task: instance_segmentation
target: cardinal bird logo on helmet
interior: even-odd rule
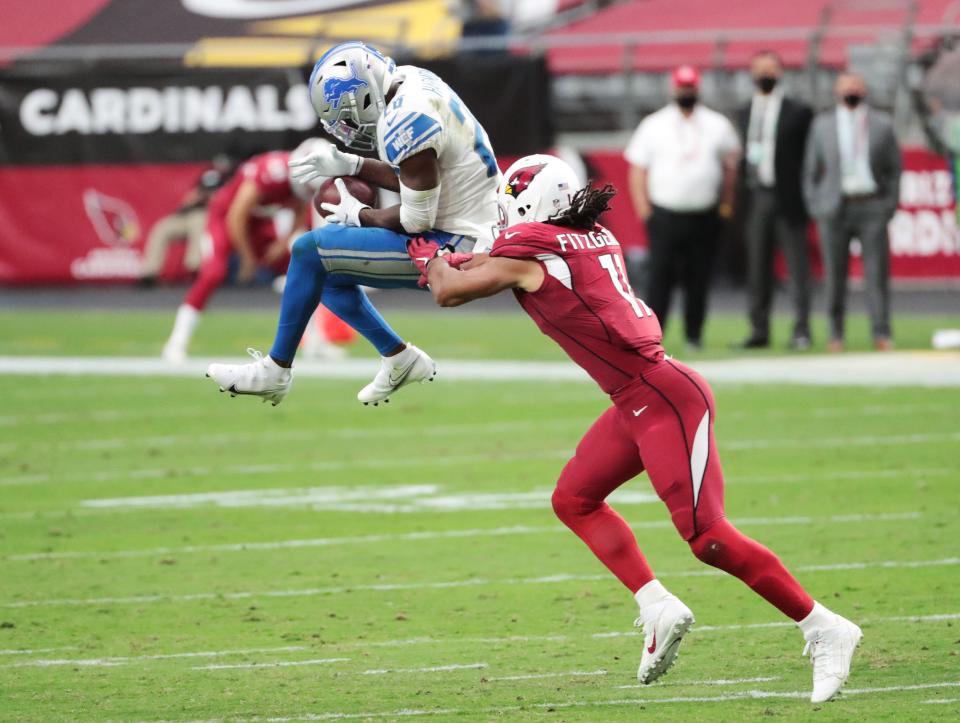
[[[505,193],[515,198],[528,188],[530,184],[538,173],[544,168],[546,164],[540,164],[523,167],[517,170],[511,177],[505,188]]]

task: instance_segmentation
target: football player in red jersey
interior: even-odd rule
[[[502,230],[488,255],[443,254],[436,244],[418,238],[410,242],[409,251],[440,306],[455,306],[509,289],[545,335],[557,342],[611,397],[613,403],[589,429],[559,477],[552,500],[556,514],[636,597],[645,644],[637,678],[649,684],[665,673],[675,659],[682,638],[695,622],[691,611],[656,579],[629,526],[604,500],[614,490],[646,469],[654,489],[670,511],[673,523],[698,559],[735,576],[799,625],[811,654],[814,671],[812,703],[831,699],[845,682],[862,631],[854,624],[814,601],[773,552],[740,532],[724,517],[723,476],[714,436],[715,402],[710,386],[695,370],[665,355],[659,321],[643,301],[635,297],[627,280],[618,241],[596,221],[615,192],[612,188],[579,188],[574,172],[559,159],[538,154],[520,159],[506,172],[500,192]]]
[[[204,256],[198,275],[178,309],[173,330],[163,350],[163,358],[177,364],[186,358],[189,342],[210,297],[226,280],[231,255],[237,252],[240,262],[237,277],[240,282],[250,282],[259,266],[269,267],[282,274],[289,257],[288,238],[278,238],[274,218],[279,208],[294,210],[295,218],[291,231],[295,234],[301,233],[307,218],[308,202],[324,178],[309,185],[296,183],[290,178],[288,164],[289,158],[309,155],[323,139],[309,139],[291,153],[280,151],[268,152],[250,158],[236,172],[231,179],[212,196],[208,208]]]

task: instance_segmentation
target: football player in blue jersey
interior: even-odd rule
[[[325,131],[348,148],[364,152],[376,151],[379,160],[342,151],[331,144],[291,164],[291,178],[301,183],[314,183],[321,177],[357,176],[373,185],[400,193],[401,204],[376,210],[354,199],[338,179],[339,204],[323,204],[329,223],[299,237],[293,245],[276,337],[268,357],[253,351],[255,362],[246,365],[210,364],[207,374],[226,392],[259,396],[278,405],[290,388],[294,354],[309,318],[320,302],[369,340],[382,355],[380,368],[374,380],[360,391],[357,398],[364,404],[378,404],[407,383],[433,380],[437,367],[427,354],[398,336],[371,304],[360,285],[382,288],[416,288],[419,275],[405,251],[410,236],[422,236],[461,252],[489,250],[498,218],[497,192],[500,173],[486,132],[451,88],[432,72],[413,66],[396,66],[393,60],[361,42],[348,42],[333,47],[317,62],[309,79],[310,96]]]

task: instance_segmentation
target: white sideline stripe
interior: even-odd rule
[[[390,542],[510,536],[515,535],[568,533],[568,528],[559,525],[545,526],[522,526],[451,530],[287,540],[271,542],[252,542],[153,548],[137,550],[105,551],[64,551],[16,554],[5,557],[6,561],[30,561],[52,559],[77,559],[88,558],[105,559],[147,557],[161,555],[219,552],[245,552]],[[732,518],[730,523],[741,526],[839,524],[875,522],[900,522],[920,519],[923,513],[912,511],[899,513],[837,515],[820,518],[803,516],[743,518]],[[631,523],[631,529],[662,529],[674,526],[668,519]]]
[[[287,717],[253,718],[229,718],[250,723],[287,723],[293,721],[312,721],[430,716],[442,715],[451,716],[455,715],[488,716],[518,711],[528,711],[532,708],[546,710],[599,707],[643,706],[657,704],[726,702],[743,700],[780,698],[789,699],[809,699],[810,691],[773,691],[749,690],[713,696],[677,696],[661,698],[649,697],[543,703],[535,703],[524,706],[515,705],[472,709],[404,709],[382,712],[347,713],[343,712],[309,713]],[[849,696],[870,694],[960,687],[960,681],[944,681],[931,683],[864,688],[843,689],[842,695]]]
[[[208,592],[174,595],[152,595],[87,598],[70,598],[7,602],[0,605],[4,608],[21,608],[43,606],[74,606],[120,604],[172,603],[211,600],[241,600],[257,598],[296,597],[343,594],[365,591],[375,592],[417,590],[432,590],[503,585],[553,584],[582,581],[610,581],[610,574],[585,575],[561,573],[544,577],[487,579],[483,578],[431,582],[362,584],[346,586],[283,590],[249,591],[221,593]],[[960,565],[960,557],[920,561],[889,561],[855,562],[794,566],[794,570],[804,572],[835,571],[869,569],[910,569]],[[727,575],[722,570],[711,570],[663,572],[663,577],[698,577]]]
[[[279,661],[260,663],[220,664],[213,664],[202,666],[194,666],[192,670],[217,670],[240,669],[252,669],[305,666],[331,664],[341,662],[346,662],[350,660],[349,658],[326,658],[324,659],[317,659],[297,661]]]
[[[138,656],[126,656],[80,659],[41,659],[0,665],[0,668],[74,666],[107,667],[120,666],[142,661],[187,658],[220,657],[262,653],[293,652],[308,650],[307,646],[281,646],[274,647],[216,651],[187,652],[163,654],[154,654]]]
[[[930,699],[921,702],[927,704],[949,704],[956,703],[960,702],[960,698],[948,698],[944,699]]]
[[[914,385],[932,387],[960,387],[960,353],[942,352],[899,352],[880,354],[811,355],[734,359],[696,362],[697,370],[713,382],[746,383],[783,383],[813,385],[892,386]],[[156,357],[18,357],[0,357],[0,374],[60,375],[102,375],[201,378],[209,363],[240,360],[210,359],[192,359],[182,365],[170,365]],[[440,359],[436,361],[441,370],[439,379],[454,381],[591,381],[582,370],[569,362],[545,362],[496,360],[474,361]],[[297,365],[297,375],[302,378],[347,379],[369,379],[378,371],[378,362],[374,359],[353,359],[342,362],[303,362]]]
[[[493,637],[466,637],[434,638],[422,637],[377,641],[351,641],[326,643],[326,647],[340,649],[357,649],[427,645],[501,645],[506,643],[555,642],[561,643],[585,638],[604,639],[619,637],[639,637],[639,631],[625,631],[570,634],[538,635],[517,635]],[[5,665],[0,667],[39,667],[85,665],[89,666],[134,664],[146,661],[182,658],[211,657],[277,652],[298,652],[312,649],[308,646],[285,646],[278,648],[262,648],[201,652],[188,652],[118,658],[112,657],[95,659],[37,660]],[[949,613],[920,616],[891,616],[860,619],[859,623],[866,625],[894,622],[908,622],[917,623],[951,621],[960,619],[960,613]],[[735,631],[757,629],[795,627],[795,623],[782,621],[766,623],[694,626],[692,633]],[[559,677],[569,673],[551,673],[531,676],[488,678],[488,680],[507,680],[534,679],[538,677]],[[676,682],[673,685],[699,684],[716,685],[765,680],[758,678],[724,683],[717,681],[694,681],[690,683]],[[588,671],[571,671],[569,675],[578,674],[594,674]],[[26,652],[41,652],[42,649]],[[595,671],[600,674],[606,671]]]

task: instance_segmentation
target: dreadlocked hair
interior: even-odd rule
[[[588,182],[586,186],[577,191],[571,200],[570,206],[564,211],[549,218],[547,223],[585,230],[592,230],[597,223],[600,216],[606,211],[610,209],[609,201],[616,195],[616,191],[612,185],[606,184],[599,189],[592,186],[592,182]]]

